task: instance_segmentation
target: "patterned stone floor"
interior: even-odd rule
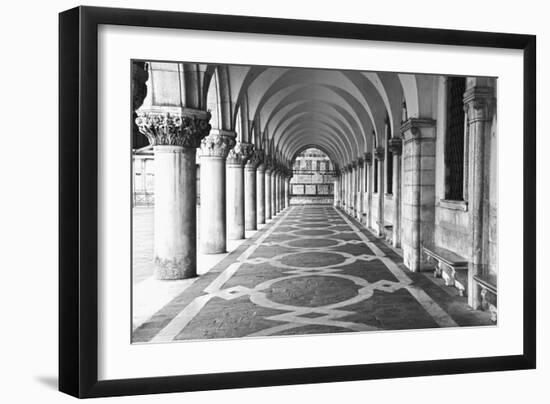
[[[492,325],[487,313],[471,310],[466,303],[466,298],[460,297],[425,273],[412,273],[406,270],[398,254],[351,219],[331,206],[293,206],[285,211],[228,255],[205,274],[201,276],[133,331],[132,342],[139,343],[194,339],[242,337],[427,328],[484,325]]]

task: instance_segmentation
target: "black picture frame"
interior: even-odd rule
[[[59,390],[77,397],[96,397],[314,383],[525,369],[533,369],[536,365],[536,100],[536,36],[527,35],[313,21],[176,12],[88,7],[78,7],[59,14],[59,307]],[[99,24],[270,34],[394,42],[518,49],[523,51],[524,83],[523,96],[523,224],[523,320],[523,353],[519,355],[473,358],[290,369],[98,381],[98,267],[98,105],[98,28]]]

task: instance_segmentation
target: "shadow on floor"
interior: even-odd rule
[[[41,384],[49,388],[53,389],[58,390],[58,378],[57,376],[47,375],[44,375],[40,376],[36,376],[35,379]]]

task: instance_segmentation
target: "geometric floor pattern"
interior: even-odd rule
[[[444,287],[428,274],[410,272],[404,268],[399,254],[334,207],[325,205],[305,205],[288,208],[214,267],[133,331],[132,342],[138,343],[204,339],[351,332],[466,326],[493,325],[486,313],[469,309],[465,298]]]

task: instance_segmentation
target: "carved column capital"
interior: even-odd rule
[[[394,137],[390,138],[388,143],[388,147],[393,154],[396,155],[400,156],[402,153],[402,139],[397,137]]]
[[[364,161],[363,157],[359,157],[357,160],[357,164],[360,166],[363,166],[364,162]]]
[[[352,168],[353,169],[357,168],[358,163],[357,160],[353,160],[351,164]]]
[[[374,154],[377,160],[382,161],[384,160],[385,156],[385,151],[384,147],[380,146],[378,147],[376,147]]]
[[[201,156],[208,157],[217,157],[226,158],[230,150],[234,147],[236,143],[235,138],[235,133],[229,131],[215,130],[202,140],[201,145]]]
[[[252,169],[254,170],[259,169],[260,166],[263,165],[264,158],[265,156],[263,150],[254,150],[252,154],[246,163],[246,168],[248,169]]]
[[[233,148],[229,152],[227,158],[227,163],[230,165],[243,165],[249,160],[253,153],[254,149],[254,145],[250,143],[237,142]]]
[[[477,86],[467,89],[464,95],[464,110],[468,117],[469,124],[476,121],[486,121],[491,119],[493,114],[496,103],[496,99],[494,93],[494,89],[490,87],[485,87]]]
[[[368,152],[364,154],[364,160],[366,164],[370,166],[372,163],[372,153],[370,152]]]
[[[211,127],[209,123],[211,117],[210,112],[183,108],[172,112],[154,111],[138,111],[135,122],[140,132],[148,138],[150,145],[155,146],[169,145],[170,146],[180,146],[192,148],[196,148],[200,146],[202,140],[209,134]]]
[[[435,133],[432,131],[422,130],[428,128],[432,129],[435,128],[435,120],[427,118],[410,118],[401,125],[400,130],[403,136],[405,142],[415,139],[419,139],[425,137],[435,137]]]

